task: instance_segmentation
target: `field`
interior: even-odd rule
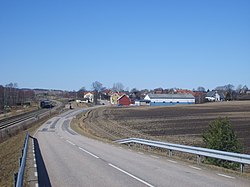
[[[232,101],[234,102],[213,103],[190,105],[183,105],[164,107],[111,107],[99,108],[88,112],[84,115],[78,116],[75,122],[77,122],[81,130],[87,135],[109,140],[113,140],[130,137],[137,137],[146,138],[154,140],[162,140],[167,142],[198,146],[203,146],[201,134],[208,128],[210,122],[220,117],[227,117],[230,121],[239,139],[242,143],[244,148],[243,152],[250,154],[250,138],[249,134],[250,130],[250,101]]]

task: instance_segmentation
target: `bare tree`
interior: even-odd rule
[[[92,83],[92,86],[93,90],[99,92],[103,90],[104,89],[103,84],[97,81],[96,81]]]
[[[125,90],[124,89],[124,85],[122,83],[118,82],[116,83],[114,83],[112,89],[113,91],[118,92]]]
[[[236,89],[236,93],[240,93],[242,89],[242,85],[240,85],[242,84],[238,85]]]
[[[105,87],[103,87],[103,84],[97,81],[96,81],[92,83],[92,87],[94,91],[94,103],[97,104],[97,97],[98,99],[101,94],[99,93],[105,89]]]
[[[201,92],[205,92],[206,91],[204,87],[200,86],[197,88],[197,91]]]

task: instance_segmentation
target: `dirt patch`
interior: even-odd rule
[[[196,146],[203,146],[201,134],[207,129],[210,122],[220,117],[226,117],[231,121],[232,126],[244,147],[243,153],[250,153],[250,139],[249,135],[250,129],[250,101],[237,101],[235,102],[212,103],[196,105],[184,105],[164,107],[129,107],[125,108],[119,107],[113,107],[99,108],[88,112],[83,116],[78,116],[78,121],[77,123],[80,130],[84,131],[85,134],[89,134],[96,137],[113,141],[113,140],[131,137],[135,137],[146,138],[154,140],[160,140],[168,142]]]

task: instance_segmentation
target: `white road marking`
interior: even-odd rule
[[[201,170],[202,169],[191,165],[189,165],[189,167],[197,170]]]
[[[37,166],[35,163],[34,165],[35,169]]]
[[[65,140],[72,145],[76,146],[75,145],[75,144],[68,140]]]
[[[153,158],[159,159],[159,157],[153,155],[149,155]]]
[[[173,163],[178,163],[175,161],[167,159],[167,161]]]
[[[98,159],[99,157],[95,155],[84,149],[80,147],[79,148],[79,149],[92,156]]]
[[[114,165],[109,163],[108,165],[116,169],[129,176],[137,180],[146,185],[150,187],[154,187],[154,186],[143,180],[125,171]]]
[[[34,162],[36,162],[36,159],[34,157]]]
[[[226,175],[218,173],[217,174],[217,175],[228,178],[233,179],[235,179],[235,177],[233,177]]]
[[[38,173],[36,172],[34,172],[35,177],[39,176],[38,175]]]
[[[38,183],[36,183],[35,186],[38,187],[39,187]]]

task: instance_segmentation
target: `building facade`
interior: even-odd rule
[[[166,106],[180,104],[195,104],[195,97],[191,94],[149,94],[145,96],[144,100],[149,100],[150,102],[150,106]]]

